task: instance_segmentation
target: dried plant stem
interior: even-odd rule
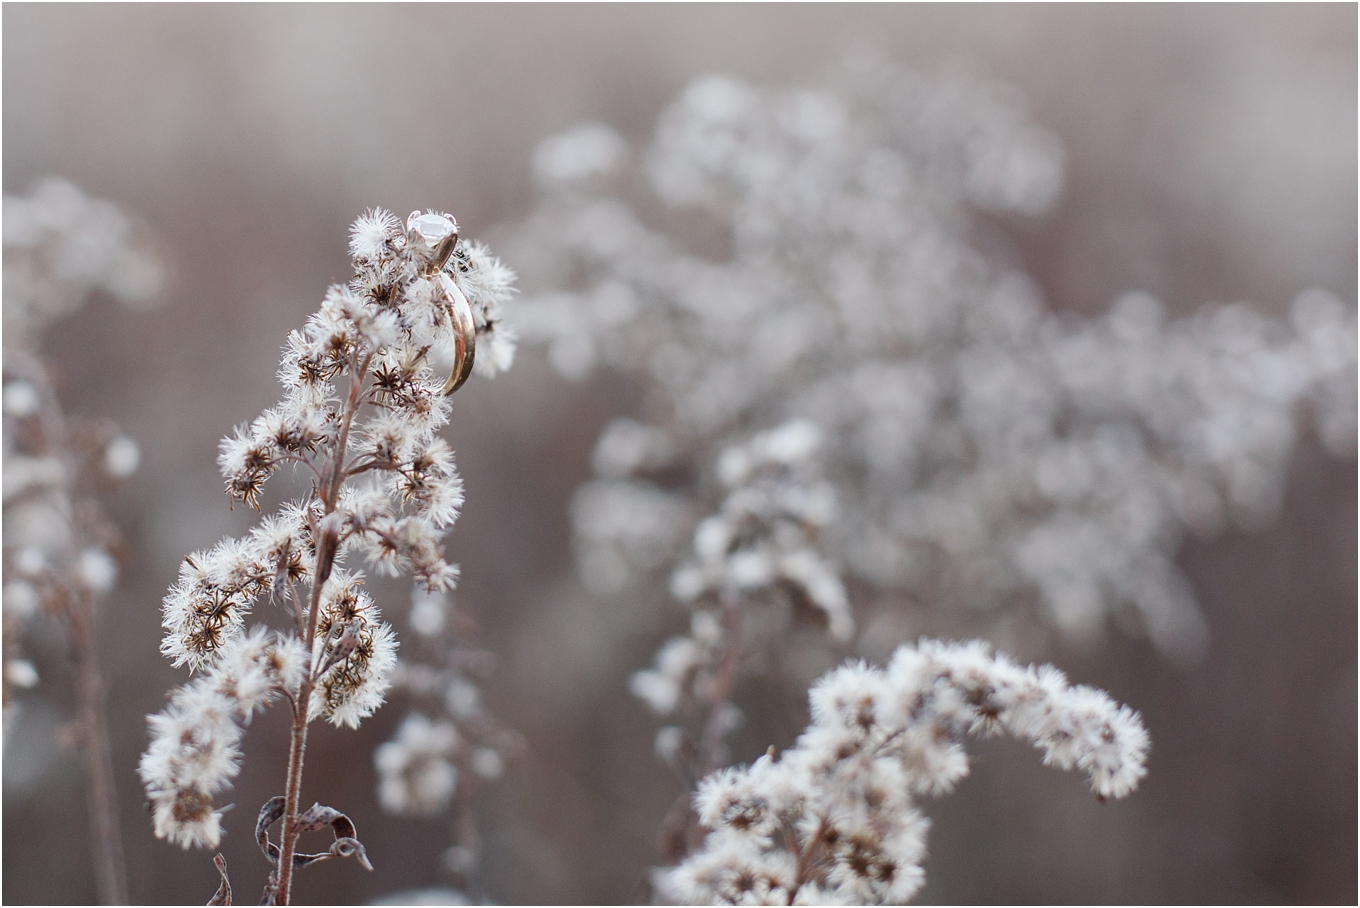
[[[827,819],[823,817],[819,819],[817,828],[800,849],[797,845],[797,831],[786,824],[784,828],[784,838],[796,855],[797,862],[794,882],[788,893],[786,904],[790,906],[794,905],[799,891],[803,885],[811,880],[814,867],[824,857],[825,845],[823,837],[827,829]]]
[[[727,713],[741,660],[742,642],[742,615],[738,598],[729,592],[722,595],[722,621],[724,633],[724,651],[712,684],[711,702],[699,743],[698,767],[695,776],[696,780],[705,776],[723,763],[723,739],[726,732]]]
[[[742,649],[742,616],[739,598],[729,592],[721,596],[724,637],[724,649],[711,689],[712,700],[700,736],[694,777],[695,783],[725,763],[723,739],[727,732],[728,710],[741,661]],[[682,855],[692,852],[701,843],[703,836],[692,802],[692,792],[683,794],[684,826]]]
[[[363,395],[372,358],[370,353],[357,363],[341,421],[341,426],[328,463],[320,473],[320,498],[323,508],[323,519],[313,529],[317,545],[316,571],[311,588],[304,642],[309,652],[313,651],[323,591],[332,569],[339,545],[339,539],[335,532],[322,527],[322,522],[335,510],[341,487],[346,476],[345,464],[349,435],[353,420],[363,401]],[[300,796],[311,696],[322,667],[314,664],[304,679],[293,705],[293,718],[277,883],[274,890],[276,904],[290,905],[293,862],[299,830]]]
[[[291,889],[293,862],[299,831],[296,827],[299,810],[299,799],[308,725],[307,720],[307,704],[312,685],[309,681],[303,685],[298,701],[294,706],[288,770],[288,781],[285,798],[285,814],[283,819],[281,852],[279,860],[278,880],[275,886],[275,904],[291,905]]]
[[[94,643],[94,604],[89,593],[74,582],[62,583],[60,614],[68,629],[72,658],[76,668],[80,743],[84,758],[91,841],[91,850],[99,900],[106,905],[128,904],[125,857],[122,846],[108,732],[104,716],[105,692]],[[71,451],[68,425],[47,370],[37,358],[22,350],[6,351],[6,371],[29,382],[39,394],[38,418],[44,449],[65,461],[69,476],[80,476],[80,469]],[[72,526],[79,538],[82,529],[78,521]]]
[[[289,755],[284,789],[265,801],[255,819],[256,839],[271,869],[265,902],[290,905],[296,869],[330,858],[353,858],[367,870],[373,869],[347,815],[302,796],[308,728],[317,719],[352,728],[383,705],[397,663],[398,637],[364,586],[365,574],[346,562],[357,551],[381,574],[409,571],[434,595],[453,587],[459,571],[444,558],[442,537],[462,509],[463,489],[449,444],[437,436],[453,410],[446,399],[472,363],[474,338],[492,332],[497,305],[510,295],[513,274],[476,243],[458,247],[457,224],[449,214],[415,212],[404,225],[388,212],[374,208],[355,221],[349,239],[354,278],[332,285],[302,328],[289,332],[278,375],[285,392],[280,402],[221,441],[218,458],[228,496],[259,511],[266,481],[285,467],[311,486],[245,534],[188,557],[162,603],[163,655],[202,674],[171,692],[168,708],[148,719],[153,739],[139,766],[158,836],[180,846],[217,848],[225,831],[216,798],[240,771],[240,741],[253,714],[281,697],[290,703]],[[440,385],[428,353],[452,345],[464,356],[455,383]],[[504,330],[478,368],[483,375],[509,364],[514,339]],[[298,836],[330,826],[335,838],[326,851],[305,854]],[[468,768],[492,776],[501,770],[500,754],[466,751]],[[283,609],[247,628],[249,615],[262,600]]]
[[[282,825],[278,878],[275,888],[275,903],[282,905],[291,904],[291,889],[293,862],[299,830],[297,820],[299,814],[300,792],[308,727],[309,705],[316,678],[310,671],[301,685],[292,709],[293,715],[284,814]],[[314,638],[322,591],[333,561],[336,544],[334,535],[324,534],[318,548],[318,572],[312,589],[305,642],[310,650]]]
[[[691,801],[698,781],[722,765],[724,761],[723,740],[727,730],[724,725],[742,656],[742,616],[739,597],[725,592],[721,598],[723,632],[723,650],[709,690],[710,701],[696,746],[692,771],[685,776],[687,789],[679,794],[661,823],[661,852],[674,861],[678,861],[698,847],[704,837]]]
[[[111,905],[128,905],[125,862],[118,820],[112,761],[104,715],[104,687],[93,644],[92,611],[87,596],[77,595],[71,597],[68,619],[78,675],[82,740],[87,776],[87,800],[90,817],[91,846],[100,903]]]

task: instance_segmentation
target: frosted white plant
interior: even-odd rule
[[[49,179],[37,184],[28,196],[4,196],[4,382],[3,386],[4,630],[3,698],[6,730],[16,705],[15,692],[38,685],[39,677],[24,649],[34,625],[53,619],[60,623],[76,668],[81,749],[84,759],[95,874],[100,900],[107,904],[126,904],[126,880],[104,708],[104,687],[97,649],[98,606],[117,583],[120,533],[104,514],[97,498],[136,471],[140,457],[137,445],[107,419],[70,420],[65,412],[50,376],[42,348],[43,331],[51,323],[78,310],[97,290],[109,293],[126,306],[137,308],[156,303],[163,279],[159,260],[132,221],[110,202],[90,198],[66,180]]]
[[[707,835],[701,847],[676,867],[655,872],[654,883],[663,899],[689,904],[901,904],[911,898],[924,882],[925,837],[930,824],[915,807],[918,796],[948,793],[969,771],[964,735],[1008,733],[1041,749],[1046,764],[1085,771],[1098,799],[1125,797],[1143,779],[1150,740],[1138,714],[1095,688],[1069,685],[1061,672],[1051,666],[1023,668],[979,641],[953,645],[924,639],[915,647],[901,646],[884,670],[853,662],[826,675],[809,692],[812,722],[790,749],[776,757],[773,751],[749,766],[719,770],[703,780],[693,801]]]
[[[307,477],[310,486],[300,499],[285,503],[245,536],[188,556],[164,601],[162,653],[199,677],[173,692],[168,710],[150,718],[152,743],[140,766],[159,836],[178,844],[216,847],[223,831],[214,798],[239,771],[241,727],[255,710],[280,695],[290,703],[292,728],[285,794],[265,802],[256,821],[256,838],[275,869],[265,895],[272,903],[288,904],[294,869],[331,856],[352,856],[369,866],[348,817],[326,806],[299,811],[307,725],[321,717],[338,726],[355,727],[383,703],[396,662],[396,636],[363,586],[363,574],[344,565],[354,553],[382,574],[412,573],[428,591],[451,589],[459,572],[443,558],[442,537],[457,517],[464,497],[451,450],[438,433],[450,416],[448,397],[474,370],[490,376],[509,363],[514,341],[500,321],[499,307],[509,295],[513,274],[479,245],[460,243],[455,220],[447,214],[414,212],[404,224],[375,208],[352,225],[350,249],[355,275],[348,285],[331,287],[303,329],[289,333],[279,372],[284,400],[222,441],[219,462],[231,497],[259,508],[265,482],[284,465]],[[337,839],[328,852],[308,856],[295,852],[298,833],[330,825]],[[288,629],[266,633],[262,624],[245,629],[256,603],[286,607]],[[282,820],[281,844],[270,842],[269,827]],[[447,380],[431,360],[449,360]]]
[[[583,488],[573,511],[584,582],[593,589],[635,597],[664,586],[700,515],[715,511],[718,454],[756,430],[805,419],[822,429],[824,478],[834,486],[839,517],[822,532],[821,550],[888,612],[911,612],[938,627],[992,628],[1016,614],[1078,642],[1099,637],[1111,613],[1126,613],[1170,658],[1195,659],[1206,645],[1206,628],[1174,557],[1185,531],[1210,534],[1231,522],[1259,524],[1275,512],[1293,445],[1309,417],[1330,452],[1351,457],[1356,439],[1356,320],[1354,308],[1317,289],[1302,293],[1285,325],[1237,303],[1171,321],[1147,295],[1130,294],[1095,319],[1049,313],[1029,277],[973,245],[980,219],[992,214],[1035,215],[1049,208],[1061,188],[1063,152],[1006,87],[964,77],[926,78],[881,62],[860,60],[837,69],[813,90],[766,90],[718,75],[699,79],[663,114],[651,144],[637,152],[605,125],[587,125],[545,142],[535,160],[543,200],[521,229],[519,258],[532,293],[522,302],[521,331],[567,377],[606,368],[637,381],[646,393],[641,412],[605,432],[596,451],[597,480]],[[632,538],[607,527],[641,527]]]

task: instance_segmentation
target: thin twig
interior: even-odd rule
[[[125,863],[117,814],[116,790],[104,708],[104,687],[94,647],[93,609],[89,594],[70,583],[63,583],[62,604],[77,673],[80,725],[80,744],[84,754],[92,852],[98,895],[103,904],[118,905],[128,903]],[[69,477],[82,475],[70,447],[69,430],[47,370],[38,359],[19,349],[6,352],[6,370],[27,380],[38,392],[40,403],[37,414],[44,448],[62,458]],[[72,526],[78,534],[82,533],[78,521]]]
[[[69,614],[72,642],[78,670],[82,740],[87,779],[87,802],[90,815],[90,829],[97,887],[101,903],[109,905],[128,905],[125,861],[118,818],[112,761],[104,712],[104,687],[93,644],[92,613],[87,596],[72,594]]]
[[[742,616],[739,597],[725,591],[721,596],[724,649],[712,686],[712,700],[699,740],[694,779],[699,780],[718,768],[721,762],[726,716],[741,660],[742,642]],[[697,815],[693,809],[691,792],[684,795],[685,825],[680,841],[686,853],[691,852],[699,845],[700,831]]]
[[[282,905],[291,904],[291,887],[293,875],[293,859],[299,834],[298,821],[301,785],[308,725],[310,698],[321,672],[309,670],[300,688],[293,710],[288,771],[277,883],[275,889],[276,903]],[[343,467],[351,426],[362,401],[362,392],[372,358],[371,352],[357,363],[341,421],[341,425],[327,468],[319,472],[329,480],[321,482],[320,495],[323,506],[323,520],[335,511],[342,484],[347,475]],[[317,546],[317,566],[312,588],[304,643],[309,653],[313,650],[323,591],[335,559],[340,538],[334,530],[318,527],[314,530]]]
[[[699,780],[718,767],[722,746],[725,716],[735,684],[740,661],[742,644],[742,617],[738,597],[725,592],[722,596],[722,619],[724,634],[724,652],[711,688],[713,695],[699,743],[698,766],[695,778]]]

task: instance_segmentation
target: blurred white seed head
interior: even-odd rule
[[[71,182],[51,177],[36,184],[27,196],[5,195],[3,209],[4,279],[5,291],[4,314],[6,348],[33,348],[34,339],[49,323],[80,308],[95,290],[103,290],[127,307],[141,310],[159,302],[166,278],[164,265],[143,228],[111,202],[88,197]]]
[[[77,576],[88,589],[97,594],[106,594],[113,588],[118,576],[118,566],[112,557],[102,549],[90,546],[81,553],[77,565]]]
[[[140,450],[135,441],[125,436],[120,435],[113,439],[105,448],[103,463],[105,471],[111,476],[118,479],[124,479],[135,473],[140,463],[141,456]]]
[[[572,184],[593,177],[608,175],[621,164],[628,151],[626,142],[610,127],[595,122],[576,126],[541,143],[535,151],[533,158],[533,171],[536,179],[544,183]]]
[[[20,688],[32,688],[39,682],[39,675],[36,669],[30,661],[21,659],[14,659],[5,662],[5,678],[8,683]]]
[[[457,786],[458,772],[451,759],[459,745],[459,737],[453,725],[446,722],[433,722],[424,715],[413,713],[406,717],[393,740],[379,746],[373,756],[379,776],[379,800],[388,812],[421,815],[430,815],[440,812],[447,806]]]
[[[28,417],[37,412],[39,405],[39,396],[32,384],[26,381],[14,380],[5,383],[3,390],[3,409],[5,414],[18,418]]]
[[[412,629],[422,636],[429,637],[438,637],[445,628],[445,611],[447,607],[447,600],[444,594],[430,592],[416,588],[412,594],[412,603],[409,619]]]

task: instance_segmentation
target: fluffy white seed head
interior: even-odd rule
[[[924,639],[917,647],[900,647],[886,670],[855,662],[823,676],[809,692],[812,723],[794,746],[776,759],[770,754],[750,766],[719,770],[701,781],[693,803],[701,824],[711,832],[701,848],[677,867],[658,873],[657,884],[666,897],[695,904],[760,904],[777,895],[781,903],[902,904],[922,886],[927,821],[913,806],[917,795],[946,793],[969,770],[961,739],[968,733],[1001,729],[1036,745],[1052,765],[1085,770],[1098,797],[1124,797],[1144,775],[1149,740],[1138,714],[1088,686],[1072,686],[1052,667],[1022,668],[978,641],[954,645]],[[793,880],[778,870],[785,859],[796,859],[805,875]]]
[[[324,717],[333,724],[357,728],[362,719],[372,714],[384,701],[392,669],[396,662],[397,642],[392,627],[379,620],[378,610],[372,599],[360,589],[361,577],[336,571],[322,595],[313,660],[324,665],[333,655],[342,654],[321,677],[310,699],[309,717]]]

